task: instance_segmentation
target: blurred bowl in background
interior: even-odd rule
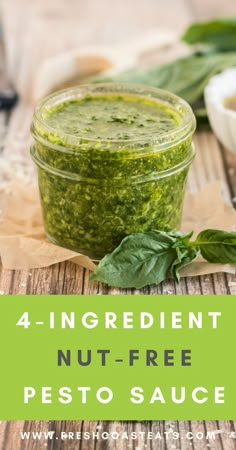
[[[204,91],[204,95],[207,112],[211,127],[219,140],[225,147],[236,155],[236,67],[234,68],[230,68],[211,78]],[[228,99],[235,97],[235,110],[232,109],[226,104]]]

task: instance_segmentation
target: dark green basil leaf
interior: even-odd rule
[[[154,284],[158,284],[167,278],[171,272],[177,281],[179,278],[178,270],[197,256],[197,251],[192,247],[187,248],[187,244],[192,234],[184,235],[179,232],[172,232],[168,233],[159,231],[153,231],[149,232],[132,234],[123,239],[119,246],[110,254],[106,255],[101,261],[89,279],[100,281],[116,287],[129,288],[141,288],[147,285]]]
[[[175,281],[179,282],[180,280],[180,270],[185,266],[189,264],[200,254],[200,249],[196,246],[197,247],[192,246],[192,247],[183,248],[179,248],[177,247],[178,256],[176,260],[172,265],[171,269],[171,273]]]
[[[230,263],[236,263],[236,232],[227,232],[220,230],[208,229],[199,233],[195,242],[193,243],[198,246],[199,246],[201,254],[207,261],[215,263],[221,263],[225,264]]]
[[[236,18],[220,18],[214,20],[203,22],[198,22],[193,24],[189,26],[182,37],[182,40],[190,45],[199,43],[214,46],[216,49],[226,51],[231,51],[236,49]]]

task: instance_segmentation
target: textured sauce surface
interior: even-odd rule
[[[107,95],[87,96],[81,99],[69,100],[55,107],[44,112],[44,119],[49,127],[63,133],[84,138],[99,140],[125,140],[137,138],[145,139],[150,137],[153,133],[158,134],[162,134],[176,129],[181,121],[181,115],[173,109],[157,101],[132,95]]]

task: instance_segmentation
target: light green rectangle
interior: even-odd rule
[[[0,351],[1,359],[0,420],[67,420],[71,419],[98,420],[230,420],[236,419],[235,405],[236,401],[235,353],[236,331],[235,323],[236,313],[236,298],[232,296],[159,296],[153,295],[99,296],[2,296],[0,300]],[[114,394],[111,401],[102,404],[95,395],[103,386]],[[82,357],[87,356],[87,350],[91,350],[91,364],[83,367],[77,363],[78,350],[82,351]],[[183,402],[177,403],[171,399],[171,388],[176,389],[177,398],[180,398],[180,389],[185,388],[186,397]],[[72,364],[58,366],[58,353],[60,349],[69,364],[69,350]],[[82,403],[82,395],[78,388],[91,388],[86,395],[86,403]],[[106,365],[101,365],[102,357],[98,350],[107,350]],[[24,404],[24,393],[28,386],[30,395],[35,395]],[[130,366],[129,359],[131,349],[136,351],[133,355],[138,357]],[[198,403],[191,397],[195,388],[197,401],[207,397],[205,403]],[[164,356],[170,361],[174,356],[174,366],[164,365]],[[62,387],[72,390],[69,398],[70,391],[66,389],[67,396],[57,394]],[[182,366],[181,355],[187,364],[191,356],[191,365]],[[141,396],[132,396],[131,391],[135,387]],[[159,398],[150,403],[156,388]],[[150,323],[148,328],[140,327],[140,317],[144,324]],[[105,318],[110,319],[110,328],[105,328]],[[152,351],[158,352],[157,358],[151,361]],[[22,324],[28,326],[16,325],[23,315]],[[133,403],[131,398],[140,399],[140,403]],[[85,324],[93,324],[95,328],[86,328]],[[72,401],[63,404],[59,398]],[[94,316],[89,315],[86,320],[85,314],[93,312]],[[62,328],[63,317],[67,328]],[[42,387],[44,391],[44,403],[42,399]],[[72,327],[67,326],[70,318]]]

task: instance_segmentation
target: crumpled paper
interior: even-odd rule
[[[88,269],[93,270],[96,266],[89,257],[55,245],[49,242],[45,235],[39,197],[38,189],[35,187],[19,184],[11,186],[8,193],[4,195],[4,202],[6,206],[4,219],[0,225],[0,254],[2,259],[2,263],[5,268],[12,269],[25,270],[44,267],[57,263],[68,260]],[[234,229],[236,222],[236,213],[230,204],[227,204],[223,198],[221,191],[222,186],[220,182],[216,182],[206,186],[204,189],[196,193],[187,193],[185,199],[182,227],[180,228],[186,232],[194,230],[196,233],[207,228],[223,229],[229,231]],[[220,272],[235,273],[236,266],[232,265],[211,264],[199,258],[194,262],[182,270],[182,276],[192,276]]]

